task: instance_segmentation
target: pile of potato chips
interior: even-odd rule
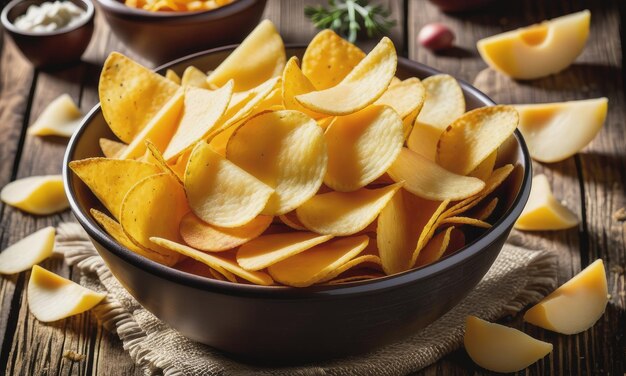
[[[393,42],[384,37],[368,55],[330,30],[321,31],[311,42],[300,62],[295,56],[287,60],[282,39],[270,21],[263,21],[223,63],[208,75],[192,66],[180,77],[172,71],[161,77],[118,53],[110,54],[101,73],[99,91],[103,115],[119,141],[104,139],[99,143],[106,158],[92,158],[70,162],[70,167],[102,203],[108,214],[95,208],[90,211],[97,222],[123,246],[154,261],[209,278],[262,285],[280,284],[298,287],[363,280],[390,275],[426,265],[465,246],[465,228],[490,228],[489,219],[499,203],[492,193],[514,169],[511,165],[496,166],[497,150],[518,126],[517,112],[509,106],[485,107],[465,113],[464,95],[455,79],[446,75],[401,80],[395,77],[397,58]]]
[[[231,3],[236,0],[125,0],[125,5],[136,8],[152,11],[197,11],[212,10]]]

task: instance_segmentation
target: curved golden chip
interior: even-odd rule
[[[27,236],[6,248],[0,254],[0,273],[5,274],[12,274],[21,272],[30,269],[31,267],[48,258],[53,252],[55,236],[55,228],[50,226],[39,230]]]
[[[461,175],[467,175],[492,154],[507,138],[511,136],[517,127],[519,120],[518,112],[511,106],[498,105],[489,107],[483,107],[468,112],[449,125],[440,137],[437,149],[437,163],[448,170]]]
[[[424,86],[418,78],[412,77],[392,86],[390,85],[380,98],[378,98],[373,104],[380,105],[386,105],[394,109],[398,114],[403,119],[415,112],[419,113],[424,103],[426,95],[426,91]]]
[[[373,222],[381,211],[393,196],[396,191],[401,188],[402,182],[377,189],[362,189],[352,192],[332,192],[316,195],[296,209],[297,217],[306,228],[317,233],[339,236],[345,236],[354,234],[364,229]]]
[[[425,78],[422,82],[426,90],[426,98],[422,108],[417,118],[417,122],[426,124],[438,128],[441,132],[450,124],[465,113],[466,105],[462,89],[455,78],[446,74],[439,74]]]
[[[429,160],[436,161],[437,145],[442,132],[440,128],[426,123],[422,123],[416,120],[412,127],[406,142],[408,148]]]
[[[239,265],[246,270],[260,270],[286,259],[294,256],[308,249],[332,239],[332,235],[321,235],[310,232],[290,232],[262,236],[252,240],[241,246],[237,251],[236,258]]]
[[[177,91],[179,86],[170,80],[146,68],[117,52],[112,52],[105,61],[99,81],[98,90],[102,112],[103,116],[116,136],[122,141],[128,144],[132,142],[135,137],[161,109]]]
[[[451,237],[452,231],[459,231],[455,227],[451,226],[438,233],[431,239],[427,243],[420,252],[415,263],[415,267],[425,266],[438,260],[442,257],[449,245]]]
[[[380,213],[377,221],[376,240],[383,270],[388,275],[394,274],[408,270],[411,266],[411,259],[422,229],[414,223],[416,218],[415,217],[422,214],[421,207],[415,213],[411,213],[408,209],[408,204],[403,196],[411,194],[400,188],[394,195]]]
[[[214,91],[199,88],[189,87],[185,89],[184,106],[178,127],[164,151],[163,156],[166,161],[170,161],[178,156],[187,150],[192,148],[195,143],[207,137],[215,128],[226,111],[232,95],[233,84],[231,80],[219,89]]]
[[[168,173],[163,173],[146,177],[133,186],[126,194],[121,207],[120,224],[130,240],[141,246],[162,254],[167,257],[172,256],[172,252],[165,248],[157,246],[150,241],[150,237],[156,236],[176,240],[180,239],[179,226],[182,218],[189,210],[184,190],[178,180]]]
[[[219,271],[223,269],[245,280],[255,284],[267,286],[273,284],[272,278],[266,273],[258,271],[248,271],[240,267],[235,261],[208,253],[203,252],[179,243],[170,240],[152,236],[151,241],[159,246],[179,253],[185,256],[190,257]]]
[[[305,107],[320,113],[332,115],[346,115],[361,110],[378,99],[388,87],[396,71],[397,57],[393,42],[384,36],[374,49],[340,82],[336,86],[296,96],[296,100]]]
[[[359,63],[366,56],[365,53],[353,44],[342,38],[330,29],[326,29],[319,32],[311,41],[307,47],[303,56],[302,63],[302,70],[305,75],[312,83],[317,90],[323,90],[335,86],[345,78]]]
[[[101,158],[91,158],[69,162],[69,166],[72,170],[90,189],[116,219],[120,219],[120,212],[123,200],[127,192],[137,183],[141,180],[149,176],[159,174],[161,171],[156,165],[132,160],[124,160]]]
[[[207,80],[207,75],[203,72],[194,66],[188,66],[184,71],[181,80],[181,86],[186,87],[193,87],[205,89],[210,90],[211,88]]]
[[[300,69],[298,65],[298,58],[294,56],[288,60],[288,61],[283,72],[282,81],[282,98],[285,109],[300,111],[315,119],[319,119],[324,117],[324,114],[320,114],[301,105],[294,97],[298,95],[315,91],[316,89],[313,85]]]
[[[161,153],[155,145],[149,141],[145,141],[149,153],[147,162],[152,163],[159,167],[162,172],[169,173],[177,179],[182,186],[183,182],[184,174],[180,174],[176,171],[166,162]]]
[[[170,80],[174,83],[180,85],[181,83],[181,78],[176,72],[171,69],[167,69],[166,72],[165,77]]]
[[[492,227],[490,224],[479,219],[467,217],[455,216],[450,216],[452,217],[447,217],[440,220],[439,223],[440,225],[447,224],[464,225],[468,225],[481,228],[485,228],[487,229]]]
[[[204,221],[214,226],[227,227],[237,227],[242,226],[251,221],[262,212],[273,193],[273,189],[230,161],[213,151],[209,145],[200,141],[194,149],[188,163],[184,181],[185,189],[190,206],[195,214]]]
[[[365,235],[336,239],[334,239],[316,246],[296,255],[286,259],[269,267],[268,271],[274,280],[289,286],[300,287],[306,287],[322,281],[335,270],[336,270],[360,254],[366,247],[369,241],[369,237]]]
[[[258,85],[271,78],[281,74],[285,65],[286,58],[284,45],[280,35],[271,21],[263,20],[244,40],[214,71],[209,74],[207,81],[211,84],[218,86],[222,86],[231,79],[235,80],[234,92],[245,91]]]
[[[35,215],[47,215],[65,210],[70,206],[66,196],[61,175],[46,175],[44,176],[34,176],[16,180],[4,186],[0,192],[0,200],[6,204]]]
[[[297,215],[295,211],[290,211],[292,212],[289,212],[279,216],[280,221],[289,227],[295,230],[302,231],[306,230],[306,226],[305,228],[300,222],[297,217]]]
[[[102,301],[106,296],[106,294],[93,291],[34,264],[30,277],[27,290],[27,296],[28,306],[30,311],[36,319],[42,322],[52,322],[84,312],[92,308]]]
[[[481,180],[486,181],[491,175],[495,166],[497,158],[497,148],[484,160],[473,170],[467,176],[475,177]]]
[[[268,215],[279,215],[291,211],[313,196],[321,186],[327,167],[328,156],[323,132],[314,120],[299,111],[284,110],[263,113],[252,118],[237,129],[228,142],[226,154],[226,158],[275,190],[262,213]]]
[[[363,187],[380,177],[392,164],[400,152],[404,141],[402,120],[392,108],[387,106],[368,106],[367,108],[347,116],[338,117],[326,130],[324,134],[328,149],[328,168],[323,182],[329,187],[337,191],[346,192],[353,191]]]
[[[176,253],[163,254],[153,251],[145,247],[139,245],[130,240],[119,223],[105,214],[93,208],[90,211],[91,214],[101,227],[112,237],[123,246],[134,252],[151,260],[167,266],[172,266],[177,263],[179,257]]]
[[[339,267],[334,270],[325,277],[316,283],[320,283],[327,282],[335,278],[341,274],[353,268],[355,268],[364,264],[373,264],[380,265],[381,261],[380,257],[376,255],[360,255],[345,263]]]
[[[405,181],[405,189],[414,194],[425,199],[441,201],[444,200],[459,200],[469,197],[478,193],[485,187],[485,183],[479,179],[455,174],[441,167],[435,163],[406,148],[402,148],[400,153],[387,172],[392,179],[397,182]]]
[[[203,221],[192,212],[184,216],[180,224],[180,234],[185,243],[192,247],[202,251],[213,252],[219,252],[228,250],[239,246],[261,235],[269,226],[272,222],[272,216],[259,216],[242,226],[238,227],[229,228],[213,226]]]

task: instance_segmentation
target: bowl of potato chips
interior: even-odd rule
[[[265,8],[266,0],[201,0],[191,1],[169,0],[97,0],[95,2],[104,15],[114,34],[135,52],[157,64],[209,48],[240,42],[258,23]]]
[[[100,104],[89,113],[68,145],[63,176],[72,210],[116,278],[147,309],[183,335],[240,358],[273,363],[291,363],[367,352],[411,335],[443,315],[471,291],[494,262],[529,195],[531,163],[523,140],[517,129],[518,114],[508,106],[499,106],[468,84],[426,66],[397,56],[393,43],[385,37],[367,54],[331,31],[321,31],[308,46],[286,46],[270,21],[264,21],[239,45],[210,50],[173,61],[154,72],[118,53],[112,53],[105,63],[99,83]]]

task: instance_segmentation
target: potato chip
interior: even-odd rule
[[[468,215],[470,217],[485,221],[487,219],[492,215],[496,208],[499,201],[498,197],[494,197],[493,199],[486,204],[474,211],[473,212],[472,214]]]
[[[387,275],[398,273],[410,269],[413,252],[417,244],[421,229],[414,228],[412,218],[416,213],[409,212],[403,196],[411,194],[400,188],[379,214],[376,235],[377,233],[376,241],[383,269]]]
[[[320,113],[332,115],[346,115],[361,110],[378,99],[386,90],[396,71],[397,57],[393,43],[388,37],[383,37],[376,47],[339,83],[333,87],[296,96],[296,100],[305,107]]]
[[[497,158],[497,149],[493,152],[484,160],[473,170],[467,176],[475,177],[481,180],[486,181],[491,175],[495,166]]]
[[[190,205],[193,211],[200,219],[214,226],[227,227],[237,227],[245,225],[259,215],[265,207],[273,193],[273,189],[230,161],[213,151],[208,144],[201,142],[194,148],[188,164],[184,181],[185,188]]]
[[[125,195],[121,208],[120,223],[124,231],[128,235],[129,239],[139,245],[167,256],[173,255],[171,250],[152,244],[150,237],[157,236],[177,241],[180,237],[178,229],[182,218],[189,211],[183,187],[179,183],[171,174],[163,173],[146,177],[133,186]]]
[[[475,227],[484,228],[488,229],[492,227],[491,224],[475,218],[466,217],[458,216],[452,216],[450,217],[446,217],[439,221],[440,225],[448,224],[461,225],[470,225]]]
[[[173,253],[166,253],[162,254],[151,250],[145,247],[139,245],[130,240],[119,223],[105,214],[93,208],[89,211],[93,217],[98,223],[107,233],[124,247],[125,247],[131,251],[158,263],[168,266],[172,266],[177,263],[180,255]]]
[[[183,109],[183,105],[185,98],[184,91],[181,89],[174,94],[135,137],[131,143],[118,156],[119,159],[136,159],[146,153],[146,140],[150,140],[159,150],[164,150],[172,138],[175,133],[180,120]]]
[[[475,206],[502,184],[513,170],[515,168],[509,164],[494,170],[489,179],[485,183],[485,188],[478,194],[454,204],[452,207],[448,208],[444,214],[446,217],[453,216],[457,216]]]
[[[437,227],[439,221],[443,216],[444,211],[449,204],[449,200],[442,201],[438,206],[433,205],[438,202],[428,202],[428,205],[418,206],[414,203],[423,203],[425,202],[415,196],[409,195],[409,201],[414,201],[408,205],[416,210],[420,210],[416,208],[426,211],[414,220],[421,225],[425,220],[427,221],[423,226],[411,260],[411,267],[414,267],[417,259],[421,251],[433,236]]]
[[[279,216],[280,221],[289,227],[295,230],[301,231],[306,230],[306,227],[298,220],[297,215],[295,211],[291,211],[289,212]]]
[[[229,281],[234,283],[238,282],[236,276],[230,272],[222,268],[217,269],[217,266],[218,265],[214,265],[216,268],[213,268],[207,265],[192,258],[185,258],[180,262],[176,264],[176,269],[189,273],[221,281]]]
[[[393,86],[389,86],[382,96],[375,101],[374,104],[379,105],[386,105],[394,109],[398,114],[403,119],[413,113],[420,111],[424,103],[426,95],[425,87],[418,78],[413,77],[405,80]]]
[[[424,247],[420,252],[417,258],[415,263],[415,267],[419,267],[427,265],[432,263],[438,260],[442,257],[446,250],[450,241],[451,233],[455,230],[455,227],[448,227],[433,237]]]
[[[104,138],[100,138],[99,143],[103,156],[107,158],[113,159],[118,158],[119,155],[122,154],[127,145],[123,143],[111,140]]]
[[[45,322],[52,322],[84,312],[94,307],[106,297],[106,293],[99,293],[86,288],[70,280],[64,278],[36,265],[32,268],[27,290],[27,298],[29,310],[38,321]]]
[[[320,187],[327,168],[328,156],[323,132],[313,119],[297,111],[285,110],[284,111],[266,112],[252,118],[238,128],[228,142],[226,155],[228,159],[275,190],[262,213],[268,215],[279,215],[291,211],[313,196]]]
[[[210,140],[232,127],[231,133],[240,125],[255,114],[257,107],[261,106],[266,99],[274,94],[276,89],[280,84],[280,77],[275,77],[244,93],[234,93],[231,101],[235,103],[231,103],[223,116],[220,122],[211,133],[208,138]],[[227,144],[229,137],[227,137],[223,140],[223,144]]]
[[[326,242],[334,237],[331,235],[321,235],[310,232],[289,232],[262,236],[252,240],[244,244],[238,249],[236,257],[238,264],[243,268],[247,270],[260,270],[294,256],[317,245]]]
[[[131,143],[135,137],[161,109],[177,91],[179,86],[166,78],[142,66],[119,53],[113,51],[105,61],[100,78],[98,90],[103,116],[116,136],[125,143]]]
[[[174,71],[171,69],[167,69],[166,72],[165,77],[170,80],[176,84],[180,85],[181,83],[181,79],[179,75]]]
[[[389,201],[397,190],[401,188],[402,182],[377,189],[362,189],[352,192],[332,192],[316,195],[296,209],[297,217],[306,228],[317,233],[341,236],[352,235],[364,229],[373,222]]]
[[[185,171],[193,149],[188,149],[188,150],[179,156],[176,161],[171,167],[172,171],[174,171],[177,176],[184,180]]]
[[[336,191],[347,192],[354,191],[370,183],[383,174],[391,165],[398,156],[404,141],[402,120],[394,110],[387,106],[370,106],[351,115],[339,117],[329,126],[324,134],[328,150],[328,167],[324,180],[325,184]]]
[[[161,172],[169,173],[177,179],[182,186],[183,183],[184,173],[179,175],[176,171],[174,171],[172,167],[167,164],[161,153],[156,147],[156,146],[149,141],[146,141],[146,144],[151,160],[149,163],[153,163],[160,168]]]
[[[465,175],[469,173],[492,154],[515,130],[520,120],[516,110],[511,106],[497,105],[499,106],[483,107],[468,112],[448,126],[439,139],[436,162],[448,170],[458,174]]]
[[[455,174],[441,167],[435,163],[406,148],[402,148],[400,153],[387,172],[392,179],[397,182],[404,181],[406,190],[420,197],[430,200],[442,201],[447,199],[452,200],[457,200],[466,198],[478,193],[485,187],[485,183],[479,179]]]
[[[27,133],[31,135],[44,136],[52,136],[71,137],[80,124],[82,120],[83,115],[72,99],[68,94],[63,94],[49,103],[36,120],[28,129]]]
[[[163,152],[163,156],[166,161],[170,161],[177,157],[188,149],[191,149],[195,143],[207,137],[217,125],[220,119],[226,110],[232,95],[233,82],[229,81],[228,83],[218,90],[212,91],[199,88],[189,87],[185,89],[184,105],[179,125]]]
[[[335,86],[345,78],[359,63],[366,56],[365,53],[353,44],[342,38],[330,29],[326,29],[319,32],[311,41],[307,47],[303,57],[302,66],[302,70],[305,75],[313,84],[317,90],[324,90]]]
[[[416,120],[412,127],[406,143],[408,148],[418,154],[433,162],[436,160],[437,146],[442,130],[436,126],[431,125],[426,123],[422,123]]]
[[[180,224],[180,234],[185,243],[192,247],[202,251],[211,252],[219,252],[228,250],[239,246],[261,235],[269,226],[272,222],[273,217],[261,215],[240,227],[228,228],[214,226],[207,223],[198,218],[194,213],[191,212],[184,216]]]
[[[193,87],[211,90],[211,88],[207,80],[207,75],[203,72],[197,68],[193,66],[188,66],[183,73],[181,80],[181,86],[186,87]]]
[[[298,65],[298,58],[294,56],[295,57],[290,58],[285,67],[282,78],[282,98],[285,109],[300,111],[315,119],[323,118],[325,115],[308,109],[300,104],[295,98],[295,96],[317,90],[300,69]]]
[[[289,286],[300,287],[306,287],[322,281],[335,270],[351,260],[361,253],[369,243],[369,237],[365,235],[360,236],[336,239],[323,243],[268,267],[268,271],[274,280]]]
[[[380,265],[381,261],[380,257],[376,255],[360,255],[347,262],[335,269],[325,277],[321,279],[318,283],[328,282],[329,281],[350,269],[355,268],[363,264],[375,264]],[[370,243],[372,242],[370,239]]]
[[[198,250],[170,240],[156,237],[151,238],[151,241],[160,246],[174,251],[203,263],[214,269],[218,270],[223,269],[245,280],[258,285],[268,286],[273,284],[273,280],[267,273],[258,271],[248,271],[240,267],[235,261],[225,258],[216,256],[212,254],[202,252]]]
[[[52,255],[53,251],[55,236],[55,227],[46,227],[35,232],[18,241],[5,249],[0,254],[0,273],[5,274],[13,274],[28,270],[33,266],[46,259]]]
[[[69,205],[64,189],[61,175],[47,175],[45,176],[34,176],[16,180],[4,186],[0,192],[0,200],[6,204],[35,215],[47,215],[67,209]]]
[[[426,124],[438,128],[441,132],[450,124],[459,117],[463,115],[466,107],[462,89],[454,77],[446,74],[438,74],[426,78],[422,82],[426,90],[426,98],[420,113],[417,118],[417,122]]]
[[[411,113],[405,117],[403,119],[403,131],[404,139],[407,140],[412,131],[413,128],[415,124],[415,121],[421,109],[422,108],[417,108]]]
[[[90,189],[115,218],[119,220],[122,202],[127,192],[137,183],[141,180],[149,176],[159,174],[161,169],[152,164],[131,160],[124,160],[101,158],[90,158],[71,162],[70,161],[69,166],[72,170]]]
[[[271,78],[281,75],[286,61],[285,49],[282,39],[270,20],[263,20],[244,40],[208,77],[207,82],[221,87],[233,78],[235,82],[234,87],[235,92],[245,91],[257,86]]]

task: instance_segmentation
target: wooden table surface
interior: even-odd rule
[[[592,98],[604,96],[609,97],[609,114],[603,130],[592,144],[576,156],[555,164],[534,163],[534,172],[546,174],[557,196],[579,215],[581,222],[577,228],[565,231],[529,233],[518,233],[529,246],[558,253],[558,276],[561,284],[597,258],[604,258],[611,298],[605,314],[593,328],[581,334],[569,336],[555,334],[523,323],[519,316],[502,320],[534,337],[554,343],[554,353],[520,373],[567,375],[589,374],[622,375],[626,369],[626,306],[625,279],[626,257],[626,224],[612,217],[613,213],[626,205],[626,123],[622,45],[626,38],[626,6],[624,1],[560,0],[522,0],[500,1],[489,8],[462,14],[444,14],[425,0],[385,0],[398,22],[391,34],[399,53],[473,83],[499,103],[532,103]],[[66,139],[30,137],[25,131],[48,103],[62,93],[69,93],[86,113],[97,101],[97,85],[101,64],[109,52],[118,50],[144,62],[119,42],[99,16],[92,42],[80,64],[52,72],[33,69],[5,35],[0,58],[0,186],[19,178],[35,175],[60,173]],[[29,271],[16,275],[0,277],[0,374],[23,375],[140,375],[115,334],[106,331],[90,312],[51,324],[41,324],[28,313],[25,294]],[[559,74],[533,81],[515,82],[489,69],[477,54],[475,43],[479,38],[584,9],[592,11],[591,35],[584,52],[571,67]],[[286,42],[308,42],[316,32],[303,15],[303,5],[325,2],[308,0],[269,0],[265,15],[276,24]],[[1,204],[0,209],[0,249],[45,226],[74,219],[69,212],[47,217],[34,217]],[[434,54],[419,47],[416,36],[421,26],[431,21],[442,21],[456,32],[456,48],[443,54]],[[488,373],[473,364],[462,349],[420,372],[424,375],[473,374]],[[42,266],[78,281],[78,274],[58,259],[49,259]],[[74,362],[62,356],[68,350],[85,355],[84,360]]]

